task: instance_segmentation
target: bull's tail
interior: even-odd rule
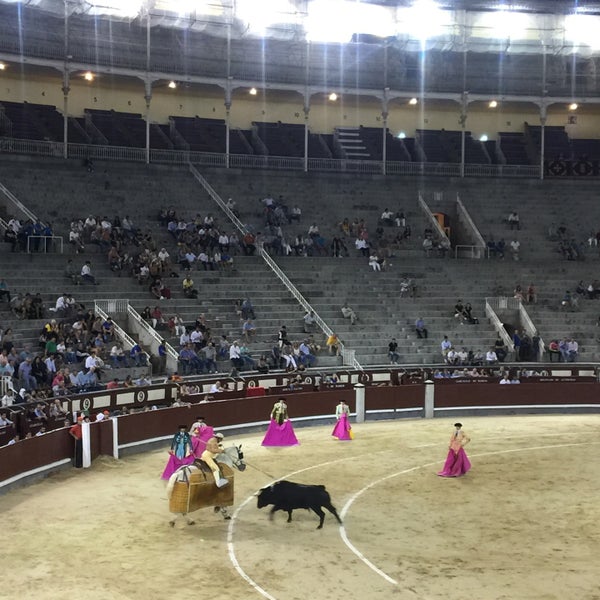
[[[326,503],[328,504],[324,504],[324,508],[325,508],[335,517],[338,522],[338,523],[342,524],[342,521],[338,514],[336,509],[331,503],[331,502]]]

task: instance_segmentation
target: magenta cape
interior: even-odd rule
[[[281,426],[273,419],[271,419],[268,429],[262,442],[262,446],[289,446],[298,445],[299,443],[295,435],[291,421],[287,419]]]
[[[198,435],[191,435],[192,449],[193,454],[196,458],[200,458],[202,453],[206,448],[207,443],[214,435],[214,427],[205,425],[201,429]]]
[[[161,476],[161,479],[168,480],[179,467],[192,464],[195,459],[195,457],[193,453],[182,459],[178,459],[175,455],[170,455],[166,466]]]
[[[350,434],[351,427],[348,421],[348,417],[346,413],[342,413],[340,417],[335,426],[331,435],[338,438],[338,440],[351,440],[352,438]]]
[[[457,454],[453,449],[449,450],[446,461],[442,470],[436,474],[440,476],[445,477],[458,477],[463,475],[471,468],[471,464],[465,452],[464,448],[460,448]]]

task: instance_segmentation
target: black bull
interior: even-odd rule
[[[325,508],[334,515],[338,522],[342,522],[335,508],[331,503],[331,498],[324,485],[305,485],[287,481],[279,481],[259,491],[257,505],[259,509],[268,505],[274,505],[269,514],[271,520],[275,511],[282,510],[288,513],[288,523],[292,521],[292,510],[297,509],[312,509],[320,518],[318,529],[322,528],[325,516],[321,507]]]

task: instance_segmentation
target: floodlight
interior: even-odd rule
[[[496,108],[498,106],[498,102],[495,100],[491,100],[488,105],[490,109],[491,108]]]
[[[142,0],[102,0],[100,3],[93,0],[88,0],[88,2],[91,6],[87,12],[91,15],[113,15],[126,18],[134,18],[139,15],[143,4]]]
[[[85,73],[84,74],[83,76],[86,81],[91,82],[93,81],[95,77],[93,73],[89,71]]]
[[[249,94],[254,96],[257,95],[257,89],[254,87],[253,87],[249,90]]]
[[[487,142],[488,140],[488,136],[486,134],[482,134],[479,139],[479,141],[483,142]]]
[[[168,83],[168,87],[171,89],[176,89],[177,85],[175,81],[171,81]]]
[[[4,70],[6,69],[6,65],[5,64],[0,62],[0,71]]]
[[[418,99],[415,97],[414,97],[410,99],[408,103],[410,105],[414,105],[418,104]]]
[[[330,101],[335,102],[338,98],[338,96],[335,92],[331,92],[328,97]]]
[[[432,0],[416,0],[411,8],[398,8],[397,14],[398,24],[398,32],[423,41],[441,35],[449,27],[454,25],[451,11],[442,10],[437,3]]]
[[[569,108],[569,110],[573,111],[577,110],[578,106],[578,104],[574,102],[570,104],[568,108]]]
[[[295,23],[297,18],[297,11],[295,6],[288,0],[261,0],[258,2],[255,0],[237,0],[236,4],[235,15],[240,20],[248,25],[248,30],[253,33],[263,36],[267,28],[277,23]]]
[[[592,48],[600,48],[600,37],[597,35],[600,30],[600,17],[591,15],[577,14],[565,16],[565,33],[566,37],[577,44],[586,45]]]
[[[532,20],[530,15],[512,10],[505,10],[503,6],[501,10],[481,13],[476,21],[475,28],[480,27],[490,31],[490,37],[498,39],[521,39],[526,37],[526,31],[533,26]]]
[[[405,139],[406,137],[406,133],[404,131],[400,131],[397,135],[397,138],[401,139]]]
[[[307,16],[305,20],[306,37],[308,41],[341,43],[349,42],[353,34],[367,34],[382,37],[387,37],[395,34],[394,14],[392,9],[385,7],[348,0],[315,0],[309,3]]]

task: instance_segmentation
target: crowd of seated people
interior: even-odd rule
[[[115,336],[115,325],[110,317],[104,319],[74,299],[70,293],[64,293],[57,298],[55,307],[49,309],[54,317],[47,320],[40,331],[37,349],[27,345],[21,349],[16,347],[10,327],[0,333],[1,352],[0,357],[0,376],[10,377],[12,389],[20,391],[14,397],[14,403],[62,396],[83,391],[91,391],[104,388],[103,376],[106,370],[115,367],[146,366],[148,360],[146,354],[137,343],[128,351],[124,350]]]
[[[51,238],[54,234],[51,223],[43,223],[38,220],[27,219],[22,223],[18,218],[12,217],[7,221],[7,226],[4,232],[4,242],[10,243],[12,252],[28,251],[31,252],[45,252],[53,249]]]

